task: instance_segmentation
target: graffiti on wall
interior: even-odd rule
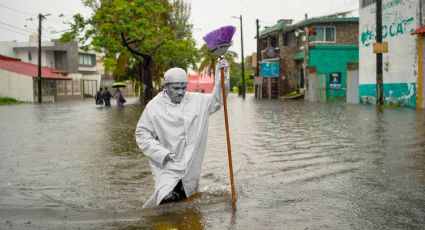
[[[416,50],[416,37],[410,34],[417,26],[419,21],[418,16],[419,4],[419,0],[382,0],[383,31],[382,32],[383,40],[387,42],[390,48],[389,52],[385,54],[384,73],[384,103],[399,106],[416,107],[416,83],[415,68],[417,61],[415,56]],[[376,10],[375,3],[371,5],[360,9],[360,15],[359,22],[360,26],[359,43],[359,101],[364,104],[376,104],[376,56],[372,51],[371,47],[376,40]]]
[[[414,31],[415,27],[414,18],[412,17],[406,18],[398,17],[398,18],[391,22],[386,24],[383,24],[382,29],[382,38],[385,39],[389,37],[394,37],[406,34],[409,34]],[[376,34],[376,25],[366,25],[361,34],[361,44],[367,47],[371,45],[376,39],[375,40]]]
[[[404,5],[404,0],[393,0],[383,5],[383,15],[382,34],[382,38],[385,39],[399,36],[409,34],[414,31],[415,27],[415,21],[413,17],[404,15],[402,6],[397,9],[391,9],[400,5]],[[376,24],[375,20],[372,20],[371,23],[365,24],[361,32],[360,38],[362,45],[367,47],[371,45],[375,41],[376,33]],[[370,13],[375,14],[376,9],[372,8]]]
[[[402,86],[397,86],[389,84],[384,85],[384,104],[388,104],[398,106],[409,106],[414,107],[415,105],[416,92],[415,91],[415,83],[408,83],[406,84],[402,84]],[[376,104],[376,97],[370,95],[375,95],[377,91],[369,89],[369,93],[360,97],[360,104]],[[400,94],[401,91],[401,96]]]
[[[414,84],[410,83],[407,84],[408,90],[407,94],[404,92],[402,92],[402,95],[398,97],[394,96],[393,97],[394,92],[393,90],[389,90],[389,96],[384,98],[387,104],[388,104],[400,106],[409,106],[409,103],[412,98],[412,97],[416,97],[415,94]]]

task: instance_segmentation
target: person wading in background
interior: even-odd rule
[[[108,90],[107,86],[106,88],[105,86],[105,90],[102,95],[103,99],[105,103],[105,106],[109,107],[110,106],[110,102],[112,95]]]
[[[116,100],[117,106],[123,106],[124,104],[125,102],[126,104],[126,100],[123,95],[122,90],[121,92],[120,88],[117,88],[115,92],[114,93],[113,97],[117,99]]]
[[[100,88],[97,92],[95,96],[95,101],[96,105],[103,105],[104,102],[103,99],[102,95],[103,89],[101,86]]]

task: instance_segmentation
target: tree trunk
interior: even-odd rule
[[[144,87],[145,89],[143,82],[143,65],[142,61],[139,61],[138,65],[139,67],[139,101],[142,102],[144,101]]]
[[[152,74],[153,70],[153,62],[151,54],[139,51],[130,45],[131,44],[137,43],[140,41],[131,41],[127,40],[125,34],[121,32],[122,43],[133,55],[144,58],[142,59],[144,60],[139,62],[140,80],[141,84],[143,82],[144,88],[143,96],[141,92],[139,99],[146,105],[153,97],[153,78]],[[161,43],[156,46],[159,47]]]
[[[141,74],[140,75],[141,77],[140,81],[143,82],[144,86],[144,93],[143,97],[140,98],[142,102],[146,105],[153,97],[153,91],[154,93],[153,86],[153,81],[152,70],[153,66],[152,63],[152,59],[149,55],[148,57],[145,56],[143,61],[140,61],[139,65],[141,70]]]

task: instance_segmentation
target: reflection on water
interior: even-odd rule
[[[96,108],[92,100],[38,105],[25,105],[0,107],[1,127],[0,140],[0,228],[56,229],[60,228],[107,229],[283,229],[329,228],[348,229],[378,229],[382,228],[419,229],[425,225],[425,114],[411,109],[401,108],[378,111],[372,106],[310,103],[302,101],[256,100],[249,94],[245,100],[231,94],[228,101],[230,130],[236,187],[238,198],[236,205],[232,206],[229,186],[226,142],[222,110],[211,116],[208,141],[199,193],[181,203],[165,205],[150,209],[141,208],[153,191],[153,181],[148,161],[138,149],[134,139],[134,130],[143,108],[134,100],[124,107]]]
[[[163,215],[156,216],[150,220],[154,223],[153,225],[153,229],[157,230],[180,229],[204,229],[204,225],[200,211],[196,209],[186,209],[188,210],[173,212],[165,212],[161,214]]]

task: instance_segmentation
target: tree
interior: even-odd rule
[[[215,74],[215,66],[218,60],[218,56],[210,51],[205,43],[200,49],[199,53],[199,57],[201,60],[198,68],[198,72],[202,73],[203,72],[207,73],[209,75],[213,74],[214,76]],[[231,67],[236,66],[235,58],[236,59],[237,58],[237,54],[235,52],[231,51],[228,50],[228,51],[224,53],[224,59],[228,61],[232,71],[232,69],[235,69]]]
[[[96,51],[104,53],[105,69],[112,71],[119,77],[134,62],[138,63],[139,73],[139,80],[144,84],[144,93],[140,98],[145,104],[154,97],[154,75],[156,75],[155,85],[160,85],[160,77],[166,68],[177,65],[186,69],[194,60],[196,50],[191,31],[192,27],[188,22],[190,6],[182,0],[169,1],[165,0],[83,0],[84,5],[90,7],[93,11],[93,15],[85,20],[80,14],[74,15],[74,21],[71,26],[71,31],[63,34],[62,41],[77,39],[85,47],[91,47]]]

